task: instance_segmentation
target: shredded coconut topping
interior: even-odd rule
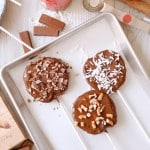
[[[113,86],[117,85],[119,78],[122,77],[123,73],[124,66],[120,63],[120,55],[117,53],[109,50],[105,50],[107,51],[101,52],[93,57],[90,61],[89,59],[90,62],[87,63],[85,67],[87,68],[85,76],[90,82],[94,82],[93,81],[97,83],[97,86],[99,90],[104,89],[107,91],[107,95],[108,94],[113,92]]]

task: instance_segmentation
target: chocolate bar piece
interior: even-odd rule
[[[32,148],[33,144],[33,142],[32,141],[28,139],[29,140],[24,141],[22,145],[21,143],[21,147],[27,147],[27,146],[31,148]]]
[[[65,23],[55,18],[49,16],[45,14],[42,14],[39,20],[40,23],[44,23],[43,24],[55,29],[59,31],[62,31],[65,26]]]
[[[51,27],[43,26],[34,26],[34,35],[37,36],[58,36],[59,35],[59,31]]]
[[[34,143],[30,140],[28,139],[23,142],[23,143],[16,147],[10,150],[32,150],[33,145]]]
[[[28,147],[25,147],[17,149],[18,150],[31,150],[30,146],[26,146]]]
[[[20,32],[19,34],[22,41],[32,48],[33,48],[30,36],[29,31],[22,31],[24,32]],[[29,51],[31,50],[26,47],[24,45],[23,48],[25,53]]]

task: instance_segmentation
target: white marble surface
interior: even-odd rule
[[[32,33],[33,28],[32,30],[34,24],[37,24],[38,21],[37,21],[40,16],[41,13],[44,12],[56,17],[66,22],[66,29],[62,32],[65,32],[92,17],[98,14],[99,13],[92,13],[85,10],[82,5],[82,1],[80,0],[73,0],[72,4],[65,11],[59,12],[55,12],[49,11],[45,9],[40,5],[38,0],[32,0],[34,1],[26,0],[19,0],[22,4],[22,6],[20,7],[14,4],[8,0],[7,3],[6,9],[3,17],[1,21],[1,25],[16,36],[18,37],[18,35],[19,31],[28,30]],[[149,76],[150,74],[150,66],[149,68],[150,60],[149,58],[150,54],[150,35],[143,33],[143,32],[132,27],[126,26],[128,25],[123,25],[123,28],[137,55],[148,74]],[[4,33],[0,31],[0,67],[1,67],[12,60],[22,55],[23,55],[23,50],[21,45],[13,39]],[[129,12],[141,19],[145,16],[144,15],[135,10],[132,9],[127,6],[116,0],[106,0],[113,6],[126,12]],[[32,39],[34,47],[37,47],[43,44],[48,41],[52,40],[54,38],[46,37],[33,37],[32,35]]]

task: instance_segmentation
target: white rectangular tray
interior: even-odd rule
[[[148,91],[150,88],[150,84],[145,72],[136,57],[133,50],[116,19],[112,14],[105,13],[102,14],[60,37],[56,40],[41,47],[18,59],[4,67],[1,72],[1,76],[2,82],[12,101],[19,114],[22,116],[31,133],[37,148],[37,149],[44,150],[54,149],[61,150],[72,149],[77,150],[87,149],[98,150],[102,148],[106,150],[114,149],[121,150],[132,150],[134,149],[141,150],[139,149],[150,150],[150,122],[149,118],[150,112],[150,95]],[[72,119],[72,106],[76,98],[81,94],[89,90],[90,88],[84,78],[82,69],[85,61],[89,57],[104,49],[111,49],[119,52],[124,58],[127,70],[127,76],[124,85],[119,89],[117,93],[112,94],[111,96],[115,103],[118,115],[118,123],[112,128],[108,128],[108,133],[104,133],[96,135],[90,135],[74,126]],[[69,63],[72,67],[70,74],[70,80],[69,87],[65,94],[59,97],[61,102],[54,101],[48,104],[44,104],[39,102],[28,102],[28,99],[33,99],[27,92],[23,80],[23,75],[26,65],[42,56],[47,56],[60,58]]]

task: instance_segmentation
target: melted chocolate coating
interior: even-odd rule
[[[44,57],[35,62],[32,62],[26,67],[23,78],[27,91],[32,95],[35,100],[43,102],[49,102],[54,99],[58,97],[57,96],[61,95],[68,87],[69,76],[68,67],[69,67],[68,64],[67,64],[60,59],[49,57]]]
[[[97,90],[101,90],[106,93],[109,94],[114,92],[124,83],[126,75],[126,69],[125,64],[123,60],[120,55],[116,52],[108,50],[105,50],[98,53],[93,57],[88,59],[85,64],[84,67],[83,71],[87,81],[93,88]]]
[[[73,109],[73,117],[76,125],[85,131],[92,134],[97,134],[102,132],[106,130],[107,127],[113,126],[116,124],[117,120],[117,115],[115,106],[113,102],[109,96],[101,91],[93,90],[92,90],[85,93],[78,97],[74,104]]]

